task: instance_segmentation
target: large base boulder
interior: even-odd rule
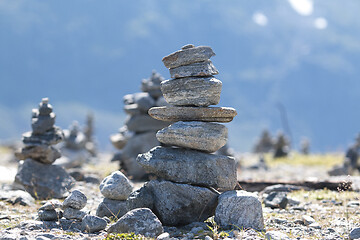
[[[215,209],[217,205],[218,192],[212,189],[185,184],[181,184],[165,181],[152,180],[142,187],[136,195],[132,195],[128,198],[132,197],[131,202],[137,207],[150,207],[153,212],[158,216],[163,225],[170,226],[186,225],[196,221],[203,221],[215,214]],[[146,199],[146,201],[141,201],[141,199],[136,199],[137,195],[140,198]],[[152,202],[151,206],[149,206],[148,202]],[[153,201],[150,200],[152,197]]]
[[[31,159],[27,159],[19,166],[18,171],[15,177],[15,182],[13,183],[20,185],[36,199],[63,198],[66,193],[74,186],[75,181],[62,167],[54,165],[43,164],[38,162]]]

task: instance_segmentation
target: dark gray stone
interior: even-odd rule
[[[54,145],[62,141],[64,137],[63,133],[61,129],[55,126],[54,127],[54,128],[42,134],[32,134],[32,132],[27,132],[23,134],[23,138],[22,140],[24,144],[29,145],[38,145],[43,144],[50,145]]]
[[[287,194],[284,192],[273,192],[269,194],[264,200],[265,207],[276,208],[285,209],[288,203]]]
[[[64,217],[69,220],[82,220],[82,219],[86,214],[85,212],[80,210],[69,207],[68,207],[64,209],[63,216]]]
[[[175,79],[166,80],[161,83],[161,89],[163,93],[165,100],[170,104],[176,106],[197,106],[206,107],[210,105],[214,105],[219,104],[222,85],[221,81],[215,78],[211,77],[206,78],[192,77],[187,78]]]
[[[31,194],[35,199],[44,199],[59,198],[63,198],[66,193],[71,189],[75,181],[62,167],[53,165],[46,165],[38,162],[31,159],[26,159],[23,163],[19,165],[18,171],[15,177],[15,183],[23,186],[27,192]]]
[[[139,154],[137,160],[143,167],[147,171],[167,180],[181,183],[185,183],[204,186],[208,186],[225,190],[233,190],[236,185],[236,172],[235,161],[232,157],[208,154],[198,151],[188,149],[164,147],[158,146],[143,154]]]
[[[133,232],[136,234],[140,234],[146,237],[150,237],[155,238],[163,232],[163,228],[161,223],[154,213],[150,209],[146,208],[135,209],[130,211],[119,219],[115,224],[111,225],[107,231],[110,233],[129,233]]]
[[[126,202],[127,204],[127,208],[128,210],[132,210],[138,208],[145,208],[154,209],[154,197],[149,187],[146,186],[149,184],[145,183],[144,186],[137,190],[131,193]]]
[[[48,114],[50,115],[44,115],[46,116],[40,115],[32,118],[32,122],[31,127],[32,125],[33,134],[42,134],[52,129],[55,123],[55,114],[53,113]]]
[[[192,45],[186,45],[186,47],[181,50],[175,52],[163,58],[162,60],[166,68],[170,69],[185,65],[192,64],[192,63],[205,61],[209,59],[213,56],[215,55],[215,54],[211,48],[206,46],[201,46],[195,47]]]
[[[185,225],[195,221],[203,221],[205,220],[214,214],[217,203],[217,199],[219,194],[217,191],[207,188],[194,186],[186,184],[180,184],[166,181],[151,180],[147,186],[154,196],[154,206],[153,211],[164,225],[172,226],[181,225]]]
[[[39,210],[38,212],[38,216],[41,221],[56,221],[60,219],[60,214],[58,214],[56,210]]]
[[[105,178],[104,179],[101,183],[99,187],[102,194],[105,198],[107,198],[115,200],[126,200],[131,193],[133,188],[132,184],[129,180],[123,173],[119,171],[115,171],[110,175]]]
[[[255,194],[244,191],[229,191],[221,194],[218,200],[219,202],[215,214],[215,222],[223,228],[231,228],[242,229],[252,228],[256,230],[265,230],[262,208],[261,203],[258,198]]]
[[[273,192],[289,192],[296,191],[304,189],[305,190],[309,190],[309,188],[301,186],[292,185],[286,184],[275,184],[277,185],[272,185],[265,188],[261,193],[264,194],[264,193],[269,194]]]
[[[169,123],[157,120],[152,118],[148,115],[142,114],[138,115],[129,116],[125,122],[125,124],[129,131],[138,132],[156,131],[165,127],[168,126]]]
[[[106,217],[104,216],[111,218],[119,218],[125,214],[128,211],[127,206],[127,201],[113,200],[105,198],[104,198],[102,202],[99,205],[96,211],[96,216],[101,217]]]
[[[158,131],[156,135],[157,139],[162,143],[175,146],[203,151],[211,153],[211,152],[215,152],[225,145],[227,141],[228,129],[223,125],[216,123],[202,122],[196,121],[192,121],[186,122],[180,121],[169,125],[169,126]]]
[[[353,229],[352,229],[349,235],[349,238],[352,239],[360,239],[360,228],[355,228]]]
[[[19,160],[24,160],[28,158],[30,158],[39,162],[46,164],[52,164],[57,159],[61,157],[60,151],[51,146],[47,145],[36,145],[32,146],[26,146],[20,150],[22,151],[15,154]]]
[[[73,190],[70,194],[64,201],[62,205],[62,209],[70,207],[74,209],[79,209],[77,210],[83,209],[86,205],[87,201],[87,197],[81,191],[77,190]]]
[[[179,121],[191,121],[214,122],[231,122],[237,114],[236,110],[234,108],[224,107],[194,107],[165,106],[161,107],[155,107],[151,108],[148,112],[150,116],[158,120],[174,122]]]
[[[105,229],[107,225],[107,223],[105,219],[95,216],[90,215],[86,215],[82,220],[82,231],[85,231],[89,233],[98,232]]]
[[[171,78],[175,78],[194,77],[206,77],[214,75],[216,75],[219,73],[218,71],[210,60],[207,61],[199,62],[170,69],[170,72]]]

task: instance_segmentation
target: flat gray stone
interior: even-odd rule
[[[170,69],[185,65],[191,64],[192,63],[205,61],[209,59],[213,56],[215,55],[215,54],[211,48],[206,46],[200,46],[196,47],[189,45],[188,45],[183,49],[175,52],[169,55],[164,57],[162,60],[166,68]]]
[[[156,131],[165,127],[168,126],[169,123],[157,120],[152,118],[147,114],[140,114],[136,115],[133,115],[127,118],[125,122],[125,124],[127,127],[129,131],[138,132],[136,133],[143,132],[152,131]]]
[[[129,233],[133,232],[136,234],[140,234],[146,237],[150,237],[155,238],[163,232],[163,228],[161,223],[154,213],[150,209],[146,208],[135,209],[130,211],[120,218],[115,224],[111,225],[107,231],[110,233]]]
[[[104,216],[111,218],[119,218],[125,214],[128,210],[126,201],[115,200],[107,199],[109,198],[104,198],[102,202],[99,205],[96,211],[96,216],[101,217],[106,217]]]
[[[15,177],[15,183],[20,185],[24,187],[27,192],[31,194],[34,199],[40,199],[63,198],[74,185],[75,181],[62,167],[53,165],[43,164],[38,162],[31,159],[26,159],[23,163],[19,165],[18,171]]]
[[[194,121],[186,122],[180,121],[169,125],[169,126],[158,131],[156,135],[157,139],[162,143],[167,145],[171,145],[180,147],[193,149],[208,152],[215,152],[225,145],[227,141],[228,133],[228,129],[223,125],[216,123]]]
[[[265,230],[262,208],[261,203],[258,198],[256,194],[251,193],[244,191],[234,191],[223,192],[219,197],[218,201],[219,201],[215,214],[215,222],[223,228],[231,228],[242,229],[252,228],[256,230]]]
[[[211,77],[206,78],[192,77],[187,78],[175,79],[166,80],[161,83],[161,89],[163,93],[165,100],[170,104],[176,106],[197,106],[206,107],[210,105],[214,105],[219,104],[222,85],[221,81],[215,78]]]
[[[65,208],[63,212],[63,217],[64,217],[69,220],[82,220],[82,219],[86,214],[85,212],[80,210],[69,207],[67,208]]]
[[[115,200],[126,200],[131,193],[133,188],[132,184],[129,180],[123,173],[119,171],[115,171],[108,176],[104,178],[99,187],[102,194],[105,198],[107,198]]]
[[[217,204],[218,192],[209,188],[194,186],[186,184],[180,184],[166,181],[151,180],[147,186],[154,196],[154,207],[153,211],[158,217],[163,224],[169,226],[186,225],[196,221],[203,221],[213,215]]]
[[[107,225],[107,223],[105,219],[95,216],[90,215],[86,215],[82,220],[82,231],[85,231],[89,233],[98,232],[105,229]]]
[[[62,209],[70,207],[78,210],[83,209],[86,205],[87,201],[87,197],[81,191],[77,190],[73,190],[70,194],[64,201],[62,205]]]
[[[175,182],[218,188],[222,190],[233,190],[236,185],[236,173],[235,160],[231,157],[205,153],[193,150],[178,148],[171,148],[158,146],[145,153],[138,156],[137,161],[142,165],[144,169],[162,178]]]
[[[27,146],[23,147],[20,152],[16,152],[15,155],[19,160],[24,160],[28,158],[30,158],[39,162],[46,164],[52,164],[57,159],[61,157],[59,150],[51,146],[44,144],[45,145],[41,145]]]
[[[55,210],[56,208],[60,208],[62,204],[57,200],[51,200],[47,202],[44,205],[39,208],[39,210]]]
[[[219,73],[218,71],[210,60],[207,61],[194,63],[191,64],[170,69],[170,77],[174,79],[188,77],[206,77],[216,75]]]
[[[180,121],[192,121],[215,122],[231,122],[237,114],[236,110],[234,108],[226,107],[191,107],[169,106],[165,106],[161,107],[155,107],[151,108],[148,112],[150,116],[158,120],[165,121],[173,122]]]

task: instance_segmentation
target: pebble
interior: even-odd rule
[[[188,77],[206,77],[214,75],[216,75],[219,73],[218,71],[210,60],[206,60],[208,61],[199,62],[170,69],[170,77],[174,79]]]
[[[355,228],[350,231],[350,236],[349,234],[350,239],[360,239],[360,228]]]
[[[126,200],[132,191],[133,187],[132,184],[129,180],[123,173],[119,171],[115,171],[105,178],[104,179],[101,183],[99,187],[101,192],[104,197],[109,199],[116,200]]]

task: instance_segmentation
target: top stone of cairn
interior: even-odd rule
[[[194,63],[207,61],[213,56],[215,56],[215,54],[211,48],[207,46],[200,46],[196,47],[191,44],[189,44],[184,46],[181,50],[175,52],[163,58],[162,60],[165,66],[169,69],[175,68],[181,66],[188,65]]]

